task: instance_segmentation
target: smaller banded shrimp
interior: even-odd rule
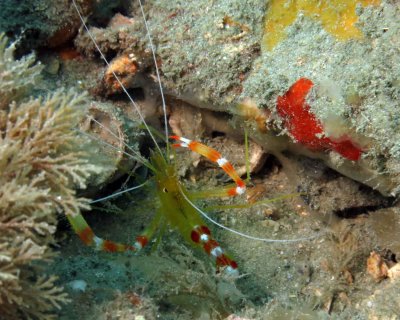
[[[165,101],[155,55],[155,51],[145,17],[141,1],[137,0],[142,12],[152,54],[163,105],[165,130],[166,149],[162,150],[154,135],[154,131],[147,124],[138,106],[123,84],[118,75],[113,72],[114,77],[125,93],[139,116],[147,133],[155,145],[155,149],[151,151],[148,160],[125,145],[126,149],[133,151],[123,151],[125,155],[137,161],[150,170],[152,174],[151,178],[155,184],[154,196],[158,204],[153,218],[145,230],[138,236],[132,244],[126,244],[104,239],[97,236],[81,214],[67,217],[74,231],[85,244],[99,250],[109,252],[139,251],[146,245],[159,230],[167,226],[177,230],[186,241],[195,247],[202,249],[206,254],[214,259],[217,267],[229,276],[235,277],[239,275],[238,266],[234,259],[224,250],[213,236],[206,224],[206,220],[228,231],[249,239],[258,241],[287,243],[308,240],[317,237],[313,236],[297,239],[271,239],[251,236],[223,225],[209,217],[207,213],[194,203],[197,199],[213,197],[231,197],[243,195],[246,191],[246,184],[237,173],[232,164],[217,151],[199,142],[175,135],[170,136],[168,131]],[[216,190],[204,191],[199,195],[186,189],[179,179],[176,166],[171,155],[171,148],[187,148],[193,152],[197,153],[215,163],[233,180],[234,184]],[[71,0],[80,18],[85,29],[105,63],[109,66],[110,64],[100,49],[86,24],[75,1]],[[117,139],[116,135],[94,119],[91,119]],[[98,202],[120,194],[122,192],[92,202]],[[124,192],[139,188],[144,184],[124,191]],[[251,206],[259,204],[256,202],[245,206]],[[175,140],[170,146],[169,140]],[[116,148],[110,144],[110,148]]]

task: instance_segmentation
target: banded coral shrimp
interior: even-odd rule
[[[147,127],[147,133],[153,141],[155,149],[150,156],[150,161],[138,154],[132,156],[129,151],[118,150],[136,161],[140,162],[152,172],[156,187],[155,197],[162,205],[149,225],[131,244],[117,243],[97,237],[86,222],[83,216],[68,217],[73,228],[83,241],[88,245],[102,251],[138,251],[149,241],[158,228],[164,229],[166,224],[172,225],[186,241],[196,247],[202,248],[208,255],[212,257],[218,267],[229,276],[236,276],[238,273],[236,261],[229,255],[222,248],[212,237],[208,227],[204,221],[206,220],[227,230],[248,238],[253,241],[257,240],[266,243],[271,243],[275,242],[285,244],[315,238],[315,235],[302,237],[294,239],[272,239],[247,235],[227,227],[211,218],[195,202],[193,194],[184,187],[175,171],[175,163],[171,161],[169,156],[173,153],[168,146],[165,152],[161,149],[151,127]],[[182,137],[173,136],[173,140],[177,140],[177,147],[186,147],[203,155],[217,163],[234,180],[235,184],[224,188],[203,193],[203,197],[236,195],[244,190],[245,184],[227,160],[216,151],[204,145]],[[91,120],[102,129],[107,130],[102,124]],[[140,116],[144,126],[147,126],[144,118]],[[135,105],[135,101],[129,96],[130,101]],[[168,130],[165,126],[165,135],[168,136]],[[117,80],[119,84],[123,87],[122,81]],[[129,150],[129,146],[125,145],[125,150]],[[244,205],[245,208],[252,205]],[[106,200],[102,198],[97,201]],[[100,53],[105,61],[105,57]],[[168,123],[165,118],[164,123]],[[118,136],[113,137],[118,140]]]

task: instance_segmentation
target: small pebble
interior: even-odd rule
[[[74,280],[68,283],[69,288],[70,286],[74,291],[85,292],[86,290],[87,285],[86,281],[82,280]]]

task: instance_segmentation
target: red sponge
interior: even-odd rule
[[[358,147],[347,137],[342,137],[334,141],[325,136],[322,124],[310,110],[310,106],[305,101],[308,94],[314,84],[312,81],[306,78],[299,78],[289,89],[284,95],[277,98],[277,108],[278,114],[282,117],[284,125],[296,142],[306,146],[309,150],[320,151],[330,149],[334,150],[344,157],[350,160],[356,161],[360,159],[363,150]]]

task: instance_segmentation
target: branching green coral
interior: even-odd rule
[[[66,294],[62,292],[62,288],[55,286],[56,277],[42,274],[43,262],[49,260],[54,254],[48,246],[52,243],[57,221],[56,212],[73,215],[88,207],[88,200],[76,197],[74,188],[84,188],[89,175],[98,171],[97,167],[90,164],[82,146],[82,139],[74,129],[81,120],[85,109],[85,96],[70,92],[57,91],[46,98],[31,98],[21,103],[14,100],[23,98],[29,87],[37,81],[41,67],[33,64],[35,59],[32,55],[17,61],[12,58],[13,46],[6,48],[4,36],[0,36],[0,96],[2,97],[0,105],[0,315],[0,319],[52,319],[51,309],[67,301]]]

